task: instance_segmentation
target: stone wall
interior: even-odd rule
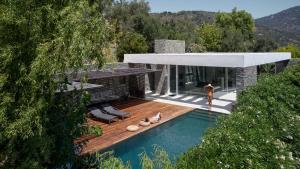
[[[141,74],[139,75],[135,75],[129,76],[129,92],[130,96],[134,97],[143,98],[145,97],[145,74]]]
[[[252,86],[256,84],[257,82],[257,66],[250,66],[252,67],[240,68],[236,68],[236,85],[238,95],[242,90],[243,90],[249,86]]]
[[[100,102],[109,101],[113,100],[126,98],[130,95],[129,90],[129,77],[127,76],[123,76],[125,77],[115,77],[99,79],[94,79],[88,80],[88,83],[97,84],[102,86],[99,88],[94,89],[91,91],[90,92],[92,95],[91,101],[94,102]]]
[[[177,40],[169,40],[164,39],[160,40],[155,40],[154,51],[156,53],[185,53],[185,41]]]
[[[175,40],[155,40],[155,44],[154,51],[156,53],[185,53],[185,41]],[[155,68],[153,69],[162,70],[158,72],[155,72],[154,79],[153,77],[154,83],[155,93],[162,94],[166,94],[168,91],[168,66],[166,65],[155,65]]]

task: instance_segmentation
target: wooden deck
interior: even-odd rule
[[[88,123],[92,125],[100,125],[103,130],[103,135],[99,137],[93,138],[88,139],[88,137],[83,137],[79,140],[86,138],[85,143],[82,150],[82,154],[91,153],[95,152],[108,147],[132,136],[161,124],[165,122],[178,116],[193,110],[193,108],[186,107],[174,105],[152,101],[148,101],[140,99],[129,99],[131,100],[120,102],[115,102],[111,104],[125,112],[131,113],[131,116],[123,120],[119,120],[110,124],[109,124],[91,119],[88,119]],[[162,119],[159,123],[153,124],[147,127],[140,127],[139,131],[134,132],[130,132],[125,129],[129,125],[138,125],[139,121],[147,117],[151,117],[158,113],[160,111],[162,115]]]

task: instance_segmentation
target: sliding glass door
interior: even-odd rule
[[[176,93],[176,86],[177,86],[179,94],[193,94],[202,95],[206,94],[204,86],[210,83],[215,87],[215,91],[226,91],[231,90],[235,88],[235,68],[212,67],[190,66],[178,66],[177,72],[178,72],[176,79],[176,66],[171,64],[170,69],[170,93]],[[177,83],[175,82],[177,78]],[[178,86],[176,85],[178,82]]]

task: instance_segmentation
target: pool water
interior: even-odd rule
[[[153,145],[157,145],[162,148],[168,153],[169,157],[173,160],[177,157],[182,153],[187,151],[188,149],[197,144],[201,143],[202,136],[208,128],[214,126],[217,118],[219,114],[215,112],[210,112],[202,110],[194,110],[190,112],[178,117],[158,126],[141,133],[135,136],[125,140],[105,150],[106,151],[114,151],[114,155],[119,158],[124,162],[129,161],[133,169],[139,169],[140,163],[139,154],[145,151],[150,157],[153,151]]]

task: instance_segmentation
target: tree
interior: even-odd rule
[[[197,37],[196,42],[198,44],[199,44],[203,45],[206,49],[208,51],[219,51],[221,47],[222,41],[222,29],[217,26],[214,24],[203,24],[195,30],[195,33]]]
[[[291,52],[292,56],[292,58],[300,58],[300,48],[297,46],[293,44],[288,44],[287,46],[281,47],[275,50],[277,52]]]
[[[272,40],[268,39],[258,38],[255,42],[253,49],[254,52],[268,52],[272,51],[278,47],[277,43]]]
[[[149,52],[152,52],[154,47],[154,43],[153,45],[154,39],[161,37],[160,36],[160,21],[155,18],[151,16],[143,14],[139,14],[132,17],[132,25],[133,31],[140,34],[144,36],[146,40],[150,50]]]
[[[83,68],[86,63],[96,62],[101,66],[105,60],[102,54],[102,50],[106,45],[111,34],[110,26],[98,11],[96,5],[86,0],[70,1],[44,1],[22,0],[20,1],[2,1],[0,7],[0,61],[0,164],[0,168],[44,168],[60,166],[73,161],[75,156],[73,140],[84,132],[85,114],[84,116],[85,107],[82,92],[77,92],[67,95],[61,92],[67,85],[67,71]]]
[[[235,8],[234,8],[231,13],[218,13],[216,17],[216,25],[223,29],[223,38],[222,44],[221,51],[228,52],[234,52],[249,51],[252,47],[254,40],[255,23],[251,15],[245,11],[244,10],[240,11],[239,11]]]
[[[139,1],[135,0],[128,2],[124,0],[119,0],[121,1],[115,1],[113,4],[112,9],[112,13],[110,17],[112,21],[116,23],[116,31],[117,33],[122,32],[128,32],[133,30],[131,24],[133,23],[132,20],[136,15],[149,15],[150,8],[148,2],[147,2],[143,0]]]
[[[117,48],[117,56],[119,60],[119,61],[123,61],[124,54],[137,53],[146,53],[148,50],[148,46],[146,40],[141,34],[130,32],[128,32],[122,37],[118,47]]]

